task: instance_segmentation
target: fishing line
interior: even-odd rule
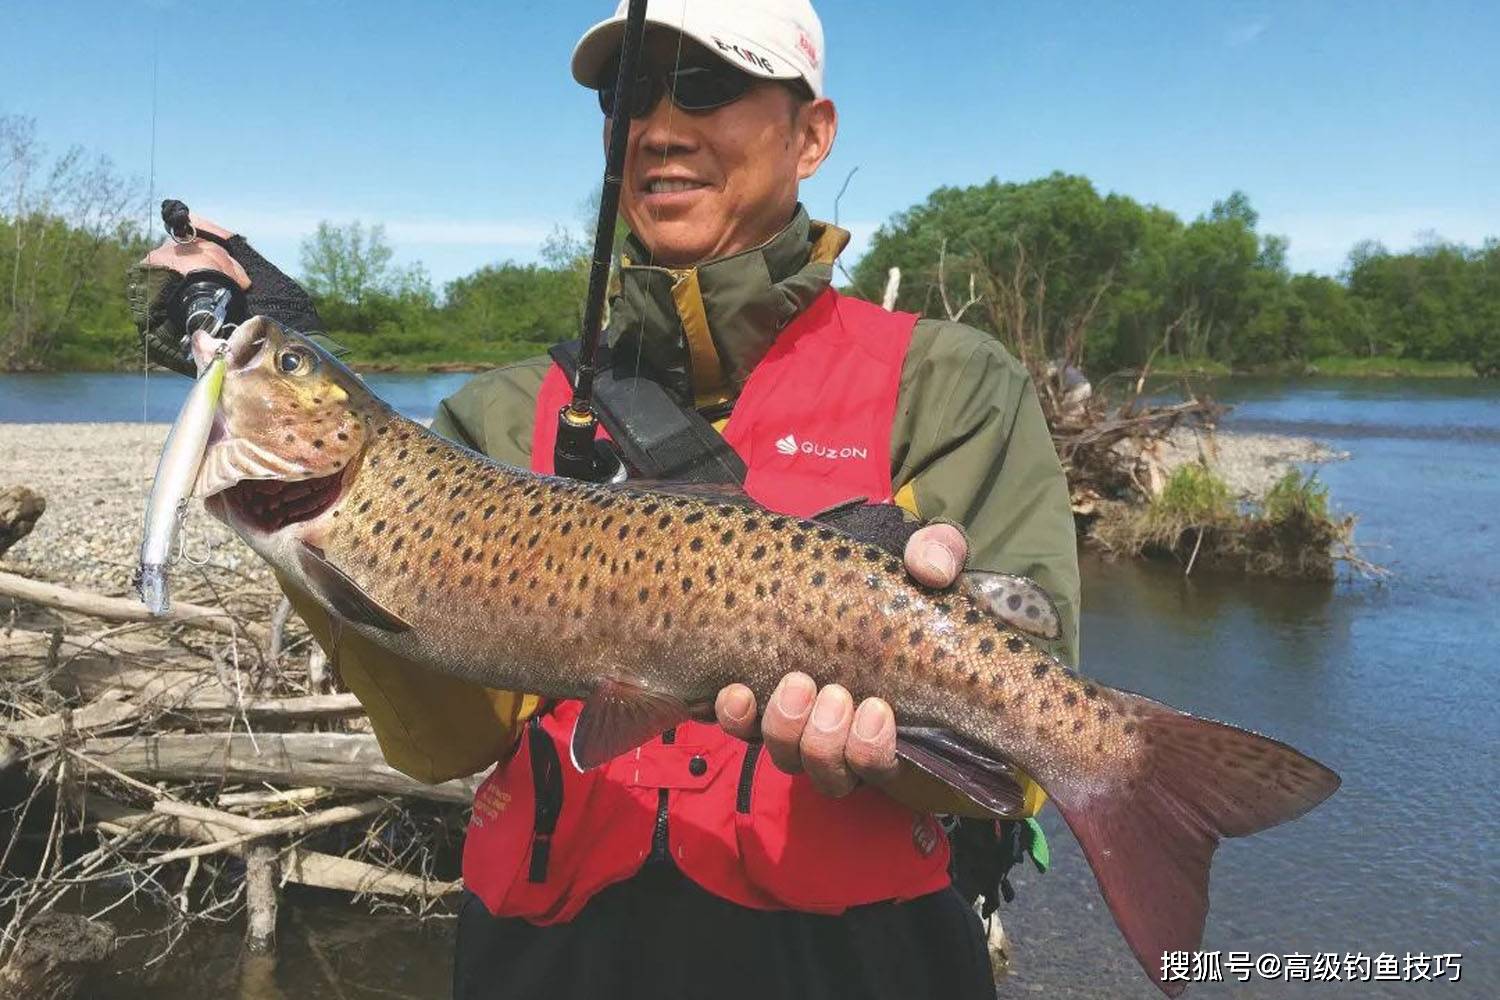
[[[153,227],[152,217],[156,164],[159,93],[159,23],[152,22],[152,53],[150,135],[148,166],[148,186],[145,207],[146,219],[143,235],[149,248]],[[150,359],[148,338],[142,336],[142,369],[143,373],[142,392],[142,421],[143,433],[149,426],[149,377]],[[151,450],[149,444],[142,450],[140,463],[142,470],[150,459]],[[147,271],[142,274],[140,279],[145,285],[142,294],[149,295],[151,286]],[[145,312],[145,323],[149,326],[150,301],[141,302],[141,307]]]

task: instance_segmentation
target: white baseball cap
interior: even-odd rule
[[[685,34],[746,73],[763,78],[785,80],[802,78],[816,97],[823,97],[824,44],[821,23],[809,0],[648,0],[645,22]],[[596,87],[601,73],[622,44],[628,0],[620,0],[614,16],[593,26],[580,39],[572,55],[572,75],[580,84]]]

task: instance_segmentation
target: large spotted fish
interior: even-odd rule
[[[235,330],[214,439],[198,483],[210,506],[292,585],[315,597],[339,623],[416,665],[498,688],[586,699],[571,746],[576,765],[593,767],[693,716],[727,682],[747,682],[763,704],[780,677],[793,669],[890,702],[900,723],[899,753],[999,814],[1016,808],[1016,768],[1039,781],[1079,839],[1116,921],[1148,974],[1170,995],[1183,984],[1161,982],[1162,953],[1198,949],[1206,916],[1209,861],[1220,838],[1251,834],[1299,816],[1328,797],[1340,783],[1334,773],[1285,744],[1078,677],[1036,644],[1058,628],[1051,602],[1024,580],[981,573],[944,592],[913,583],[893,551],[828,523],[778,515],[747,502],[634,485],[600,486],[532,474],[463,449],[395,413],[344,367],[310,342],[258,317]]]

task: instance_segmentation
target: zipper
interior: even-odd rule
[[[748,814],[750,810],[754,776],[760,754],[764,745],[758,742],[747,746],[737,786],[736,803],[736,811],[741,814]]]
[[[650,852],[646,863],[671,863],[668,840],[668,821],[669,793],[667,788],[660,788],[658,792],[658,802]],[[661,737],[663,745],[672,745],[675,741],[675,727],[664,732]]]
[[[540,724],[540,716],[534,715],[528,724],[528,737],[535,801],[533,838],[528,880],[533,883],[546,882],[550,859],[550,847],[563,804],[563,784],[560,759],[554,742]]]

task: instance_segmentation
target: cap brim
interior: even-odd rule
[[[721,51],[719,43],[749,44],[732,32],[697,24],[689,19],[670,21],[652,18],[648,12],[645,23],[680,33],[692,39],[728,64],[751,75],[766,79],[802,79],[804,74],[773,53],[766,53],[782,66],[778,69],[767,70],[746,60],[732,57]],[[599,78],[610,60],[623,44],[625,17],[614,17],[598,23],[588,30],[577,44],[572,56],[571,69],[574,79],[583,86],[593,88],[599,84]],[[753,46],[756,51],[765,52],[764,46]]]

